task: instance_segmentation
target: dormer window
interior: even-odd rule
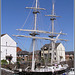
[[[47,47],[44,47],[44,50],[47,50]]]

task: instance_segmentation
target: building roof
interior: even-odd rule
[[[17,52],[17,55],[28,55],[30,53],[27,51],[21,51]]]
[[[74,55],[74,51],[67,51],[69,52],[65,52],[65,55]]]
[[[45,44],[41,49],[43,50],[44,49],[48,50],[50,46],[50,49],[52,49],[52,44],[51,43],[49,44]],[[56,50],[57,46],[61,43],[55,43],[55,48]]]
[[[2,34],[1,37],[2,39],[4,35],[5,37],[5,35],[9,37],[6,39],[6,40],[10,38],[11,39],[16,43],[16,41],[7,34]]]
[[[17,48],[17,52],[22,51],[22,49],[18,47]]]
[[[34,51],[35,54],[39,54],[41,51],[42,50],[38,50]],[[29,52],[29,54],[32,54],[34,52]]]
[[[33,52],[23,51],[19,51],[18,50],[17,55],[32,55]],[[38,50],[34,51],[35,54],[39,54],[41,51],[42,50]]]
[[[1,37],[5,35],[7,34],[2,34]]]

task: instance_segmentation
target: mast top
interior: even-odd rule
[[[60,16],[55,15],[54,10],[54,0],[53,0],[52,7],[52,14],[50,15],[44,15],[46,16],[53,17],[51,18],[56,17],[62,17]]]
[[[60,17],[61,16],[56,16],[54,10],[54,0],[53,0],[52,5],[52,11],[51,15],[44,15],[47,16],[52,17],[50,19],[52,23],[51,33],[52,31],[52,33],[49,37],[53,38],[57,36],[55,35],[54,34],[54,20],[56,20],[56,17]]]
[[[35,7],[25,7],[28,9],[34,9],[35,11],[40,10],[47,10],[44,8],[39,8],[38,5],[38,0],[36,0],[36,4]]]

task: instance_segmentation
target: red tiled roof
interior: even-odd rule
[[[21,51],[23,50],[18,47],[17,48],[17,52]]]

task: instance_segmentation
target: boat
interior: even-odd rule
[[[74,72],[74,68],[71,68],[69,72],[68,71],[68,75],[75,75]]]
[[[32,62],[32,66],[30,67],[29,65],[27,68],[23,69],[17,69],[13,72],[16,73],[17,70],[17,74],[28,75],[47,75],[60,74],[64,73],[68,66],[69,65],[63,66],[65,65],[62,66],[61,64],[53,65],[54,63],[53,64],[54,60],[54,49],[55,47],[54,46],[56,41],[58,40],[63,41],[68,41],[63,39],[58,39],[58,38],[61,34],[64,35],[66,34],[61,32],[59,33],[54,32],[54,20],[56,20],[56,17],[61,17],[54,14],[54,4],[53,2],[52,9],[52,14],[50,15],[44,15],[46,16],[50,16],[51,18],[50,19],[52,22],[52,31],[51,32],[39,30],[37,30],[36,25],[37,27],[36,23],[37,19],[37,14],[40,13],[39,10],[46,10],[43,8],[39,8],[38,5],[38,0],[34,0],[37,1],[35,3],[35,7],[25,7],[28,9],[33,9],[34,11],[33,10],[34,18],[34,29],[33,30],[25,29],[18,29],[16,30],[23,31],[27,31],[32,33],[28,34],[31,36],[21,35],[14,35],[12,36],[21,37],[32,38],[33,43],[33,47]],[[35,68],[35,63],[36,61],[34,57],[35,45],[36,38],[37,39],[50,40],[52,45],[52,54],[51,59],[52,57],[51,62],[51,66],[48,65],[42,66]],[[39,35],[39,33],[50,34],[49,38],[48,36],[46,37],[38,37],[35,35]]]

